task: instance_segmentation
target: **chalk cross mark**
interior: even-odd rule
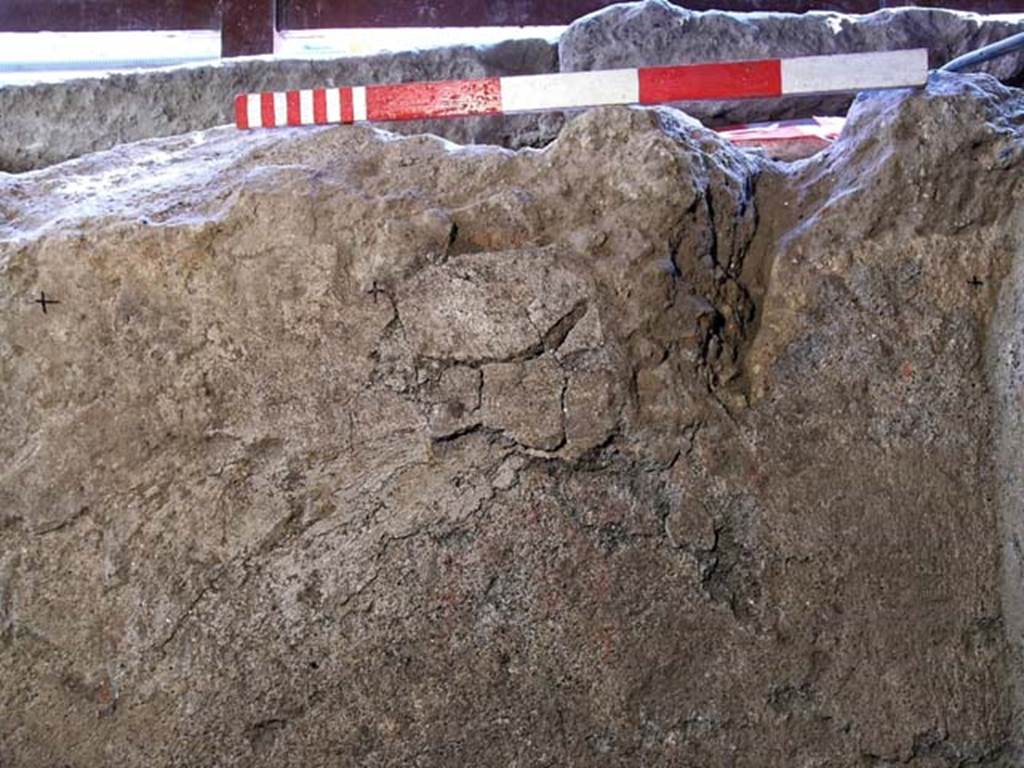
[[[53,299],[47,299],[45,292],[41,291],[40,298],[34,300],[34,303],[40,304],[44,314],[47,314],[47,306],[61,303],[60,301]]]

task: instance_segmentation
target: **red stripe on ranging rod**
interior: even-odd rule
[[[782,95],[781,61],[777,60],[639,68],[639,103],[646,105],[689,100],[771,97]]]
[[[235,100],[235,118],[237,127],[241,129],[249,129],[248,114],[248,100],[246,95],[240,93]]]
[[[289,91],[286,96],[287,110],[287,124],[290,126],[296,126],[301,125],[300,100],[300,95],[298,91]]]
[[[326,97],[325,89],[316,89],[313,93],[314,123],[319,125],[326,124],[327,120]]]
[[[344,87],[340,89],[341,109],[341,119],[343,123],[350,124],[354,122],[353,99],[352,87]]]
[[[452,116],[462,116],[498,113],[502,111],[500,82],[498,77],[474,80],[446,81],[392,85],[370,86],[366,88],[367,119],[383,121]]]
[[[275,127],[274,93],[270,92],[263,92],[261,95],[261,118],[263,127]]]

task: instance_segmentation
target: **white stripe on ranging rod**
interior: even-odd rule
[[[809,94],[832,91],[885,89],[905,86],[908,73],[917,71],[923,84],[927,76],[927,52],[924,48],[910,51],[898,51],[874,53],[848,54],[837,56],[815,56],[781,60],[781,86],[784,94]],[[916,62],[907,61],[916,57]]]

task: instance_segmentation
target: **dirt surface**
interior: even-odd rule
[[[827,153],[789,167],[742,154],[675,110],[598,109],[577,118],[544,151],[455,146],[431,137],[400,138],[363,127],[248,133],[225,129],[127,145],[34,173],[0,178],[0,766],[56,766],[779,766],[1019,766],[1019,712],[1024,352],[1024,96],[986,76],[942,76],[922,90],[861,97],[842,137]]]

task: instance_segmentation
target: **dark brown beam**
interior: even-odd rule
[[[221,44],[222,58],[273,53],[275,34],[275,0],[222,0],[223,10]]]
[[[882,0],[878,3],[880,8],[893,8],[909,6],[968,11],[983,14],[1016,13],[1024,13],[1024,0],[918,0],[914,2],[909,2],[905,0]]]
[[[220,14],[217,0],[92,0],[0,0],[0,31],[9,32],[59,31],[182,30],[218,29]]]
[[[263,54],[273,52],[275,14],[280,29],[351,28],[356,27],[518,25],[565,24],[578,17],[609,4],[606,0],[396,0],[386,3],[373,0],[195,0],[193,0],[0,0],[0,32],[218,29],[223,13],[222,50],[224,56]],[[782,11],[832,10],[864,14],[881,8],[908,5],[951,8],[986,13],[1024,12],[1024,0],[919,0],[915,3],[898,0],[833,0],[827,3],[814,0],[685,0],[679,4],[695,10]]]
[[[464,0],[392,0],[386,3],[375,0],[278,0],[278,28],[293,29],[380,27],[544,25],[564,24],[611,3],[598,0]],[[941,7],[985,13],[1024,12],[1024,0],[919,0],[915,2],[902,2],[898,0],[834,0],[827,2],[812,0],[682,0],[678,4],[694,10],[772,11],[803,12],[810,10],[828,10],[852,13],[868,13],[882,8],[912,5],[927,7]]]

